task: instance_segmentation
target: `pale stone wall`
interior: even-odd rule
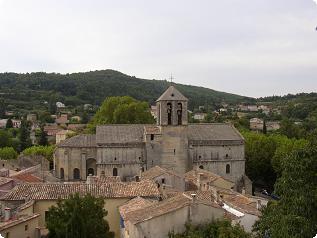
[[[88,174],[87,175],[87,170],[86,163],[87,165],[87,160],[92,159],[96,159],[96,149],[94,148],[66,148],[60,147],[62,148],[57,148],[54,155],[54,166],[56,177],[61,178],[61,168],[65,169],[64,170],[64,180],[66,181],[73,180],[74,178],[74,168],[78,168],[80,172],[80,179],[85,180]]]
[[[183,174],[188,171],[188,147],[187,126],[181,126],[169,127],[167,126],[162,128],[161,158],[159,166],[169,169],[173,170],[180,174]]]
[[[145,238],[143,237],[152,238],[163,238],[168,237],[168,233],[173,231],[176,233],[181,233],[185,231],[185,226],[186,222],[191,222],[194,224],[199,224],[211,221],[216,219],[223,218],[224,214],[222,209],[209,206],[202,204],[196,204],[191,206],[187,206],[174,211],[151,219],[140,223],[135,225],[128,222],[127,227],[129,231],[129,237],[138,238]]]
[[[228,179],[236,183],[245,173],[245,164],[244,149],[244,145],[233,145],[215,146],[209,145],[211,146],[192,146],[189,150],[189,156],[194,166],[198,167],[202,166],[202,168]],[[226,167],[228,164],[230,167],[230,173],[226,173]]]
[[[26,237],[33,238],[37,238],[37,233],[36,228],[38,227],[39,217],[37,217],[30,220],[23,222],[11,227],[4,230],[0,233],[3,237],[18,238]],[[27,229],[26,231],[26,227],[27,225]]]
[[[143,146],[139,147],[130,147],[108,148],[110,147],[104,148],[98,148],[97,151],[97,175],[101,175],[104,174],[109,176],[113,176],[113,169],[116,168],[118,173],[117,176],[120,176],[122,180],[125,180],[126,178],[140,175],[140,171],[142,170],[142,166],[145,170],[146,164],[146,159],[145,150]]]

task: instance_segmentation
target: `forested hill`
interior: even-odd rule
[[[159,97],[170,84],[170,83],[164,80],[151,80],[141,79],[112,70],[101,70],[82,73],[62,74],[40,72],[36,73],[16,74],[18,73],[0,73],[0,97],[5,98],[6,104],[10,104],[17,109],[34,110],[41,108],[44,101],[60,101],[64,103],[68,106],[76,106],[88,103],[88,104],[99,105],[107,96],[116,96],[129,95],[139,100],[143,100],[152,103]],[[200,87],[186,85],[176,84],[177,88],[190,100],[189,108],[193,109],[201,105],[210,105],[222,102],[233,103],[250,100],[249,98]]]

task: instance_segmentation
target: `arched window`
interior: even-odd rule
[[[64,179],[64,169],[62,168],[60,168],[60,179]]]
[[[200,169],[204,169],[204,166],[202,165],[199,166]]]
[[[79,180],[80,178],[80,170],[77,168],[76,167],[73,171],[73,177],[75,180]]]
[[[117,168],[113,168],[113,176],[118,176],[118,169]]]
[[[230,174],[230,165],[228,163],[226,166],[226,174]]]
[[[177,114],[178,121],[178,125],[182,125],[182,103],[178,103]]]
[[[92,168],[88,168],[88,172],[87,170],[88,174],[88,177],[90,175],[94,176],[94,169]]]
[[[168,125],[171,125],[172,123],[172,104],[171,103],[167,103],[167,107],[168,121]]]

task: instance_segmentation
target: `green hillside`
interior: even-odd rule
[[[161,80],[149,80],[136,78],[113,70],[104,70],[100,71],[95,71],[80,73],[65,74],[47,73],[42,72],[21,74],[13,73],[0,73],[0,98],[4,98],[7,105],[14,110],[40,110],[45,108],[44,101],[48,102],[53,101],[60,101],[64,103],[68,106],[77,106],[87,104],[100,105],[103,100],[109,96],[116,96],[129,95],[139,100],[143,100],[152,103],[159,97],[170,84],[169,82]],[[249,98],[227,93],[217,91],[201,87],[192,86],[179,84],[175,84],[180,91],[190,100],[189,108],[192,109],[202,105],[214,105],[224,101],[228,103],[233,103],[250,100]]]

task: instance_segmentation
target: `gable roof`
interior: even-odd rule
[[[126,124],[118,125],[112,124],[110,125],[105,125],[97,126],[96,131],[96,143],[99,145],[107,145],[109,146],[117,144],[139,144],[144,142],[143,136],[144,134],[144,125],[142,124]]]
[[[157,99],[157,103],[159,101],[187,101],[189,100],[174,87],[175,86],[171,86]]]
[[[156,200],[152,200],[146,199],[139,197],[137,197],[130,200],[124,204],[119,207],[119,210],[120,214],[125,221],[127,217],[125,216],[130,212],[135,211],[141,209],[142,209],[151,205],[156,202],[157,202]]]
[[[148,180],[143,180],[139,182],[131,182],[123,183],[123,182],[99,184],[70,183],[34,183],[22,184],[18,185],[12,190],[0,199],[4,201],[22,201],[26,199],[26,197],[31,200],[50,200],[67,199],[71,194],[78,193],[82,196],[89,193],[95,197],[114,198],[131,198],[139,196],[146,197],[159,197],[160,193],[158,189],[156,184],[152,181]]]
[[[221,176],[206,170],[198,168],[191,170],[185,173],[184,175],[185,179],[192,182],[197,183],[198,176],[202,176],[202,179],[207,180],[210,182],[213,182],[219,179],[222,179],[228,182],[228,183],[232,183],[234,186],[234,182],[230,181],[230,180],[225,178]]]
[[[178,193],[177,195],[162,201],[163,202],[157,202],[147,206],[140,209],[129,212],[128,211],[125,215],[126,220],[132,222],[130,223],[135,224],[163,215],[177,210],[190,205],[193,203],[193,199],[191,196],[184,193]],[[200,200],[199,198],[195,201],[198,203],[202,203],[216,208],[220,208],[220,206],[212,201],[208,201]]]
[[[171,170],[157,166],[155,166],[142,173],[142,179],[153,179],[157,177],[167,173],[168,174],[182,178],[182,176],[178,174],[172,170]]]

